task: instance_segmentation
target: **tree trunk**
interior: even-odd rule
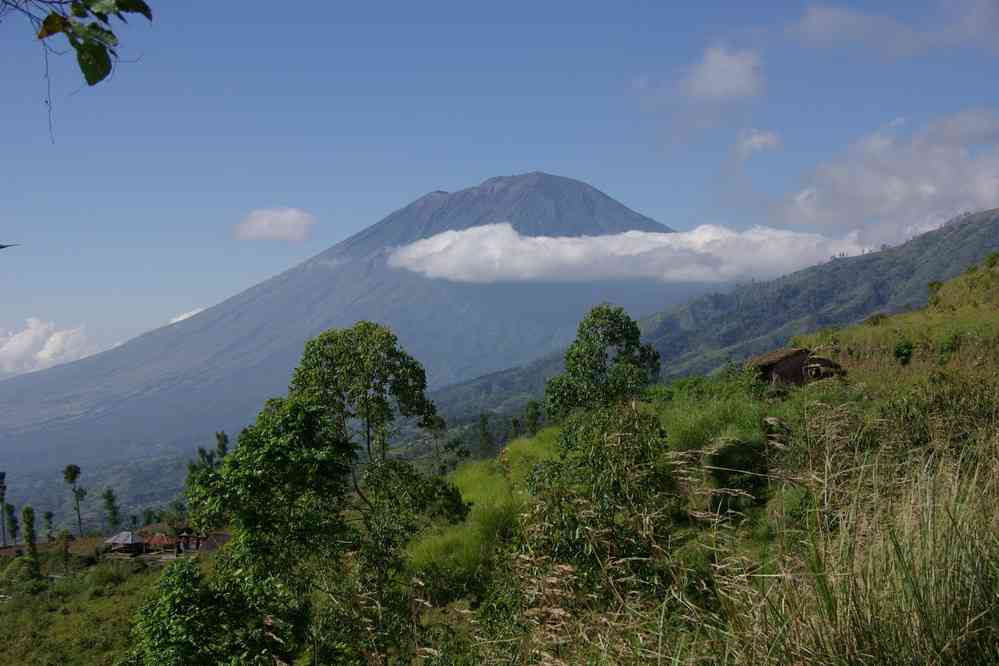
[[[78,532],[81,539],[83,537],[82,524],[82,520],[80,508],[80,500],[74,489],[75,510],[78,520]]]

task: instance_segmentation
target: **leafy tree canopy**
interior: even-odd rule
[[[426,376],[422,365],[400,347],[397,338],[387,327],[362,320],[350,328],[329,330],[308,341],[300,364],[294,372],[289,393],[306,398],[312,404],[322,405],[337,422],[338,427],[351,440],[358,436],[365,447],[368,459],[385,458],[389,435],[389,428],[396,416],[417,417],[422,428],[432,427],[436,413],[434,405],[426,396]],[[351,432],[357,426],[359,433]]]
[[[609,404],[636,394],[645,386],[657,378],[660,370],[659,353],[650,345],[641,344],[638,324],[620,307],[603,304],[592,309],[580,323],[576,338],[567,350],[565,358],[565,372],[552,378],[546,384],[545,395],[547,413],[560,418],[578,408]]]

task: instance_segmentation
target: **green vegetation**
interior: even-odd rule
[[[73,504],[77,519],[78,529],[78,536],[83,537],[83,524],[81,510],[81,503],[88,493],[87,489],[78,485],[78,481],[81,474],[81,469],[78,465],[70,464],[64,468],[63,475],[65,483],[70,487],[73,500]]]
[[[109,76],[117,56],[118,39],[112,29],[111,17],[115,17],[121,21],[126,22],[125,14],[140,14],[152,22],[152,10],[144,0],[35,0],[28,2],[17,0],[0,0],[0,18],[9,12],[25,17],[31,25],[39,40],[46,40],[60,34],[65,35],[69,46],[76,52],[78,65],[88,85],[95,85]]]
[[[108,487],[101,495],[104,513],[104,521],[109,531],[114,532],[121,526],[122,518],[116,495],[112,487]]]
[[[425,470],[384,454],[377,435],[406,410],[424,422],[433,441],[446,441],[443,425],[422,396],[421,370],[384,329],[358,328],[325,336],[393,353],[367,355],[367,371],[347,373],[337,344],[325,344],[300,370],[288,396],[270,402],[234,448],[209,465],[192,465],[187,495],[198,522],[228,525],[234,539],[212,560],[175,563],[156,582],[148,572],[134,571],[113,586],[122,607],[137,608],[130,643],[121,634],[97,650],[72,641],[55,653],[64,661],[99,663],[111,653],[131,664],[285,663],[564,664],[995,664],[999,657],[999,256],[938,287],[928,308],[820,332],[794,340],[843,364],[848,374],[798,386],[761,385],[753,373],[734,366],[712,375],[645,387],[635,382],[613,397],[582,404],[535,433],[511,439],[495,457]],[[109,563],[74,564],[66,583],[44,579],[59,563],[58,546],[40,553],[42,582],[32,578],[25,556],[10,561],[0,576],[13,597],[15,643],[40,664],[23,638],[36,621],[43,646],[66,627],[40,623],[68,602],[121,619],[102,602],[51,600],[59,585],[87,586]],[[375,395],[391,407],[385,412],[363,404]],[[133,581],[145,583],[145,599],[129,591]],[[395,362],[386,381],[370,381]]]
[[[7,489],[5,472],[0,472],[0,509],[5,509],[6,505],[6,493]],[[7,528],[5,516],[0,516],[0,545],[6,548],[7,542]]]
[[[41,585],[28,586],[23,559],[0,559],[0,594],[12,595],[11,599],[0,602],[0,610],[4,631],[0,647],[0,663],[30,666],[50,666],[66,664],[111,664],[128,651],[130,643],[130,624],[136,611],[155,584],[160,572],[129,562],[98,562],[80,555],[71,555],[68,577],[59,552],[46,549],[40,554],[43,574],[61,576]]]
[[[577,336],[565,354],[565,372],[548,380],[545,387],[545,410],[551,417],[563,417],[578,409],[611,404],[635,395],[640,389],[656,379],[660,369],[659,354],[650,346],[641,344],[639,327],[621,308],[603,304],[592,309],[579,324]]]

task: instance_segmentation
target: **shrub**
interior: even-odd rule
[[[914,344],[908,340],[904,339],[898,342],[897,342],[894,348],[894,357],[903,367],[909,364],[912,358],[914,349]]]
[[[580,566],[583,576],[603,590],[637,584],[661,584],[657,562],[666,552],[664,546],[685,503],[674,477],[665,435],[656,416],[618,405],[576,415],[566,422],[559,444],[561,458],[538,465],[529,485],[537,500],[529,516],[527,529],[533,548],[550,556],[555,561]]]

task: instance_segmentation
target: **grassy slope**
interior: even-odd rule
[[[999,468],[999,259],[941,286],[930,308],[802,337],[796,343],[822,348],[849,369],[847,381],[829,380],[778,394],[753,394],[739,377],[683,380],[652,390],[646,408],[655,410],[675,452],[703,450],[722,440],[747,444],[764,439],[763,416],[776,417],[786,429],[778,449],[771,449],[763,504],[744,506],[737,516],[677,529],[670,547],[677,584],[665,599],[635,595],[623,606],[592,601],[601,595],[558,601],[569,614],[554,624],[537,619],[552,609],[529,607],[505,618],[503,624],[520,628],[499,635],[485,631],[492,602],[486,602],[466,631],[477,658],[527,662],[527,655],[548,654],[546,663],[643,663],[660,658],[682,663],[900,663],[985,664],[999,660]],[[431,537],[415,544],[413,563],[417,570],[472,545],[475,575],[496,577],[499,587],[516,587],[518,581],[505,576],[496,553],[511,547],[523,558],[537,547],[508,526],[480,539],[482,522],[472,517],[467,525],[451,528],[449,541]],[[513,473],[497,460],[469,464],[455,478],[469,492],[499,492],[524,511],[533,500],[525,490],[523,471]],[[539,441],[517,440],[504,458],[515,461],[535,447],[534,458],[553,459],[557,429],[550,428]],[[703,509],[695,483],[690,509]],[[911,358],[895,350],[911,345]],[[505,647],[491,650],[494,639]]]
[[[109,666],[128,651],[132,618],[159,576],[159,570],[148,569],[133,562],[105,561],[95,564],[89,558],[95,544],[90,539],[74,544],[70,575],[66,575],[59,557],[54,553],[43,553],[43,572],[60,576],[44,590],[35,594],[14,594],[11,600],[0,602],[0,620],[3,630],[0,646],[0,663],[39,666],[94,665]],[[0,589],[12,593],[12,578],[21,561],[0,560]]]

